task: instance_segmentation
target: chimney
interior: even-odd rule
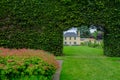
[[[79,38],[80,36],[80,30],[77,30],[77,34]]]

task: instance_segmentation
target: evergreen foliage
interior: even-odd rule
[[[83,38],[89,38],[90,36],[90,30],[88,26],[82,26],[79,28],[77,29],[80,30],[80,37]]]

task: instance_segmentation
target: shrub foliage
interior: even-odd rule
[[[62,32],[67,29],[74,26],[74,27],[78,27],[82,25],[99,25],[104,27],[106,31],[105,38],[105,43],[104,54],[110,56],[120,56],[119,47],[120,49],[120,41],[119,43],[120,37],[120,29],[119,31],[120,25],[120,10],[119,3],[120,5],[120,0],[112,0],[114,1],[106,0],[29,0],[1,0],[0,3],[0,46],[2,46],[12,48],[30,48],[41,49],[52,52],[56,55],[60,55],[62,54],[63,42]]]
[[[94,42],[90,41],[84,41],[86,42],[82,42],[81,45],[82,46],[87,46],[95,48],[100,48],[100,49],[104,48],[104,46],[103,41],[92,41]]]
[[[18,79],[17,80],[23,77],[30,76],[39,76],[39,79],[46,80],[51,80],[53,75],[58,67],[58,64],[56,60],[55,60],[53,55],[50,55],[43,51],[38,50],[34,51],[36,50],[22,49],[16,50],[14,49],[10,50],[8,49],[0,48],[1,51],[0,56],[0,80],[7,80],[7,79],[11,80],[16,79],[14,80]]]

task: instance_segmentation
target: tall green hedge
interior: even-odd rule
[[[62,55],[63,41],[63,31],[71,27],[78,27],[85,24],[86,25],[91,25],[91,24],[103,26],[106,29],[104,42],[105,42],[104,54],[110,56],[120,56],[119,48],[120,42],[119,43],[120,37],[119,33],[120,33],[119,27],[120,29],[120,10],[119,3],[120,5],[120,0],[115,0],[111,1],[107,0],[1,0],[0,3],[0,46],[12,48],[28,48],[41,49],[52,52],[56,55]]]
[[[104,47],[105,45],[104,50],[104,54],[108,56],[119,56],[120,58],[120,29],[119,31],[120,27],[116,26],[117,27],[111,27],[109,30],[108,28],[109,32],[104,35],[105,39],[104,37]]]

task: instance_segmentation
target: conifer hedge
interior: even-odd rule
[[[120,28],[120,10],[119,3],[120,5],[120,0],[115,0],[111,1],[107,0],[1,0],[0,3],[0,46],[12,48],[26,48],[41,49],[52,52],[56,55],[62,55],[63,41],[63,31],[66,30],[71,27],[78,27],[85,24],[85,25],[89,25],[93,24],[95,25],[99,25],[105,28],[105,40],[104,38],[105,45],[104,50],[104,54],[110,56],[120,56],[119,47],[120,49]]]

